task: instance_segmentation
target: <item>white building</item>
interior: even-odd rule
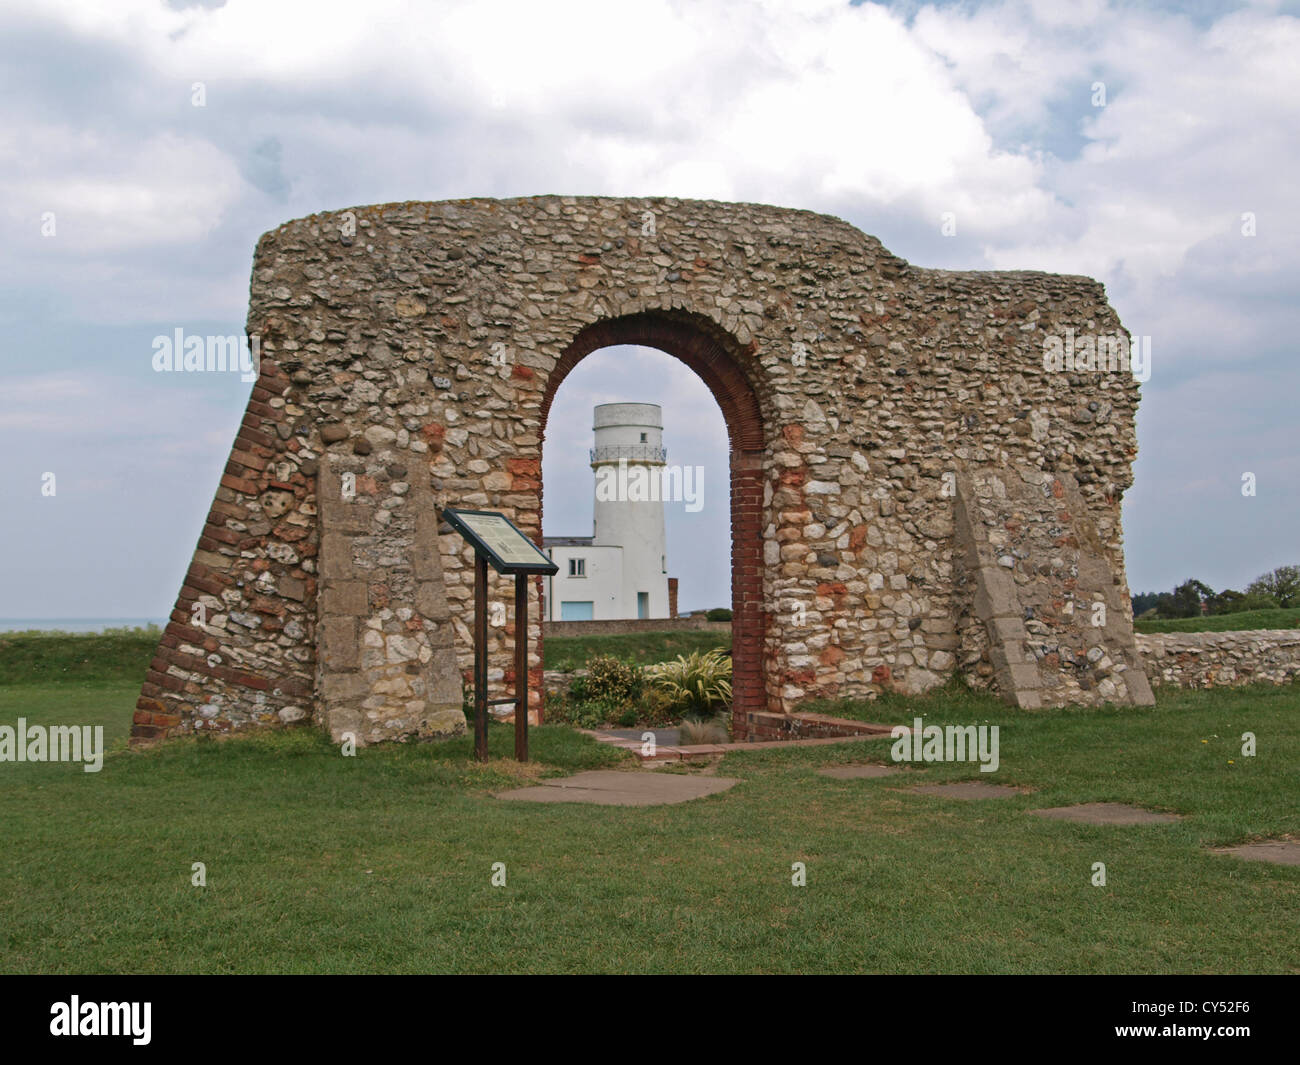
[[[594,407],[594,446],[589,453],[595,478],[593,535],[589,537],[543,537],[543,549],[560,568],[547,582],[546,601],[547,620],[610,620],[632,618],[668,618],[670,613],[661,476],[667,457],[662,441],[662,414],[659,405],[638,403],[608,403]]]

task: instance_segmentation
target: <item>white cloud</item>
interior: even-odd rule
[[[587,0],[540,5],[472,2],[417,6],[384,1],[332,9],[273,2],[177,12],[137,1],[106,7],[62,0],[46,15],[109,48],[127,48],[148,91],[130,102],[111,138],[93,128],[58,128],[34,119],[10,145],[10,161],[33,160],[5,191],[26,215],[53,200],[78,213],[85,252],[198,239],[235,205],[262,202],[261,194],[240,177],[239,159],[269,131],[282,143],[291,199],[281,210],[301,213],[375,199],[402,173],[408,194],[432,198],[470,193],[568,191],[749,199],[796,206],[894,204],[932,216],[942,209],[968,213],[979,227],[1045,214],[1050,198],[1037,187],[1040,167],[1034,157],[995,150],[979,116],[926,44],[885,8],[814,0],[797,4],[692,4],[634,0],[614,6]],[[189,108],[190,84],[199,79],[207,86],[207,107]],[[231,107],[241,108],[242,123],[232,128]],[[352,199],[322,204],[322,195]]]
[[[56,233],[52,239],[72,253],[118,252],[135,247],[192,242],[205,238],[241,191],[242,182],[233,161],[203,139],[164,132],[125,143],[93,130],[31,121],[17,134],[11,129],[0,143],[0,199],[14,231],[28,235],[22,243],[30,246],[43,239],[40,234],[41,215],[48,210],[56,214]]]
[[[1076,122],[1084,140],[1078,157],[1061,161],[1044,173],[1044,190],[1075,217],[1020,240],[989,239],[985,255],[990,265],[1005,268],[1039,268],[1116,279],[1122,273],[1142,291],[1181,269],[1193,248],[1217,236],[1238,232],[1242,211],[1266,212],[1295,236],[1300,228],[1288,206],[1296,157],[1300,151],[1293,133],[1300,123],[1300,69],[1293,60],[1300,47],[1300,20],[1249,11],[1228,15],[1202,30],[1181,15],[1114,7],[1074,23],[1043,24],[1026,17],[1027,5],[1040,15],[1044,7],[1011,1],[976,10],[927,9],[916,19],[917,35],[953,63],[954,77],[976,97],[986,97],[991,116],[1014,116],[1023,124]],[[1009,40],[1019,62],[1006,69],[992,57],[997,39]],[[1107,83],[1107,106],[1092,108],[1089,92],[1094,76]]]

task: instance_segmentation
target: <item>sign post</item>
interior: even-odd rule
[[[474,664],[475,754],[479,762],[488,760],[487,726],[489,705],[515,703],[515,757],[521,763],[528,759],[527,636],[527,578],[532,574],[553,575],[559,568],[504,515],[497,512],[444,508],[441,515],[475,550]],[[487,677],[487,584],[489,563],[499,574],[515,576],[515,696],[489,701]]]

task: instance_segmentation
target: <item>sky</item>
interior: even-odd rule
[[[243,331],[252,251],[260,233],[312,212],[392,201],[545,194],[684,197],[769,203],[841,216],[917,266],[963,269],[1036,269],[1098,277],[1128,330],[1151,339],[1152,375],[1142,386],[1136,483],[1123,503],[1130,586],[1162,591],[1191,576],[1221,590],[1300,559],[1300,434],[1297,430],[1300,240],[1294,190],[1300,152],[1300,5],[1285,2],[1172,4],[1079,0],[872,4],[806,0],[442,0],[432,3],[253,0],[0,0],[0,617],[163,617],[171,610],[251,387],[236,376],[154,373],[152,339],[175,332],[230,335]],[[593,475],[586,464],[592,405],[621,398],[663,403],[669,460],[705,467],[707,503],[699,515],[668,507],[670,570],[681,579],[684,608],[727,604],[725,428],[707,389],[667,355],[626,349],[590,356],[558,390],[545,454],[546,533],[589,532]]]

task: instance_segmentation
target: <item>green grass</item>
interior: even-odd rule
[[[0,686],[23,683],[81,684],[134,683],[139,688],[161,635],[161,629],[114,629],[97,635],[33,631],[0,634]]]
[[[1247,611],[1230,614],[1177,619],[1135,621],[1135,630],[1140,633],[1156,633],[1277,629],[1291,629],[1300,627],[1300,610],[1294,607]]]
[[[731,636],[729,632],[681,630],[626,634],[565,637],[547,637],[544,642],[545,669],[567,672],[583,668],[589,659],[598,655],[610,655],[642,666],[670,660],[678,656],[718,648],[731,649]]]
[[[120,681],[140,684],[162,633],[156,629],[113,630],[102,634],[75,634],[38,631],[0,634],[0,685],[35,682],[47,683],[100,684]],[[666,661],[692,652],[731,647],[730,633],[686,630],[627,634],[548,638],[545,642],[546,669],[566,671],[583,668],[592,656],[607,654],[642,665]]]
[[[1155,709],[1110,708],[1023,712],[956,686],[915,700],[820,704],[823,710],[882,721],[1000,725],[1001,770],[981,775],[974,764],[910,767],[906,777],[842,782],[815,773],[822,765],[888,760],[889,739],[737,752],[715,770],[741,781],[726,793],[682,805],[645,808],[505,803],[491,793],[530,778],[618,764],[625,756],[560,726],[532,729],[533,766],[522,769],[509,760],[511,731],[493,726],[491,763],[473,763],[469,740],[366,748],[348,759],[311,728],[219,740],[178,740],[149,751],[110,753],[98,775],[71,765],[0,764],[0,969],[7,972],[1022,972],[1299,972],[1300,871],[1211,854],[1214,845],[1300,832],[1294,769],[1300,762],[1300,686],[1161,694]],[[107,724],[123,739],[137,688],[122,684],[10,684],[0,689],[0,722]],[[1032,807],[1118,800],[1185,814],[1178,824],[1110,828],[1046,821],[1026,814]],[[977,778],[1034,789],[1015,799],[965,802],[910,793],[911,783]],[[1249,729],[1258,738],[1258,756],[1242,758],[1240,736]],[[806,862],[808,886],[791,886],[791,863]],[[192,862],[206,863],[207,887],[191,886]],[[1090,886],[1092,865],[1105,862],[1108,885]],[[506,887],[489,885],[495,862],[506,863]]]

